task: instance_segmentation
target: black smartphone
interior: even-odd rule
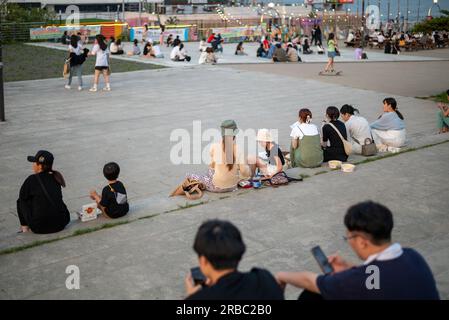
[[[329,274],[333,272],[334,271],[332,266],[329,262],[327,257],[319,246],[318,246],[311,248],[311,251],[313,255],[320,267],[324,274]]]
[[[193,267],[195,268],[191,268],[191,274],[195,285],[205,285],[206,281],[206,277],[204,275],[201,271],[199,267]]]

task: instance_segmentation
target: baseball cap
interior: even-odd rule
[[[28,156],[27,159],[30,162],[34,162],[39,164],[52,165],[54,160],[54,158],[53,154],[48,151],[44,150],[39,150],[36,154],[35,156]]]

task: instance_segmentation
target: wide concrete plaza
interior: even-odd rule
[[[117,161],[122,168],[120,178],[127,188],[132,208],[126,224],[42,245],[14,253],[0,254],[0,299],[97,299],[178,299],[184,297],[183,277],[197,262],[191,245],[196,231],[203,220],[214,218],[229,219],[240,228],[248,248],[241,265],[242,271],[258,265],[272,271],[308,269],[319,272],[310,252],[311,246],[319,244],[328,255],[337,251],[357,262],[356,258],[341,237],[344,233],[343,216],[350,205],[369,198],[389,206],[395,215],[394,240],[420,251],[432,267],[442,298],[449,299],[449,240],[448,197],[445,192],[448,179],[449,135],[436,135],[436,103],[415,98],[409,79],[404,79],[405,90],[395,82],[388,91],[373,85],[367,89],[362,83],[374,69],[366,71],[359,81],[354,80],[356,69],[348,69],[336,84],[323,79],[310,79],[300,73],[278,72],[267,69],[247,70],[243,67],[211,66],[166,69],[113,74],[111,82],[112,91],[92,93],[87,91],[65,90],[63,79],[16,82],[5,84],[7,121],[0,124],[0,250],[63,236],[108,222],[105,218],[86,223],[76,221],[75,211],[91,201],[88,197],[89,189],[103,187],[102,166],[109,161]],[[408,137],[407,146],[417,150],[359,165],[354,173],[348,175],[338,171],[315,175],[326,169],[295,171],[311,176],[302,182],[275,189],[270,188],[217,195],[206,194],[198,206],[190,207],[184,198],[168,198],[169,192],[190,172],[205,172],[207,165],[173,165],[169,153],[176,142],[170,141],[170,134],[177,129],[192,131],[193,121],[201,121],[201,131],[217,128],[224,119],[234,119],[241,129],[273,128],[279,130],[279,144],[286,149],[289,144],[290,125],[295,121],[300,107],[311,108],[316,125],[320,124],[327,106],[353,103],[369,121],[375,120],[382,111],[382,98],[394,95],[406,120]],[[48,149],[56,155],[55,168],[63,173],[68,185],[64,192],[64,198],[72,214],[73,222],[60,235],[15,234],[19,227],[15,206],[20,185],[31,172],[31,167],[25,158],[40,149]],[[425,59],[436,72],[414,62],[415,75],[431,71],[436,83],[449,84],[438,70],[447,65],[448,56]],[[81,274],[81,290],[66,290],[67,265],[79,266]],[[439,93],[430,81],[415,84],[416,90]],[[391,72],[400,72],[402,62],[388,63]],[[300,291],[288,288],[286,297],[295,299]],[[376,82],[385,84],[389,78],[379,78]],[[93,77],[85,77],[85,82],[90,83]],[[361,160],[351,156],[350,161]]]

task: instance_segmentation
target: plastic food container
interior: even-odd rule
[[[328,162],[329,168],[334,169],[340,168],[342,166],[342,162],[337,160],[332,160]]]
[[[342,164],[341,166],[341,170],[344,172],[349,173],[353,172],[355,169],[355,165],[351,164]]]

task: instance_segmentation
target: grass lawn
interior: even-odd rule
[[[442,93],[432,96],[428,97],[416,97],[420,99],[431,100],[437,102],[449,103],[449,100],[447,98],[447,94],[446,92],[442,92]]]
[[[62,74],[64,61],[67,56],[67,52],[61,50],[38,47],[21,44],[13,44],[3,46],[4,76],[4,82],[55,78],[62,77]],[[113,73],[141,70],[165,68],[157,65],[125,61],[113,59],[111,63],[111,68]],[[83,65],[83,75],[92,75],[94,70],[95,57],[89,57]]]
[[[114,22],[114,20],[109,20],[92,18],[90,19],[80,19],[79,22],[82,23],[94,23],[92,24],[99,23],[110,22]],[[65,25],[65,19],[62,19],[61,21],[58,19],[54,19],[56,20],[50,20],[45,23],[48,25],[61,25],[59,24]]]

